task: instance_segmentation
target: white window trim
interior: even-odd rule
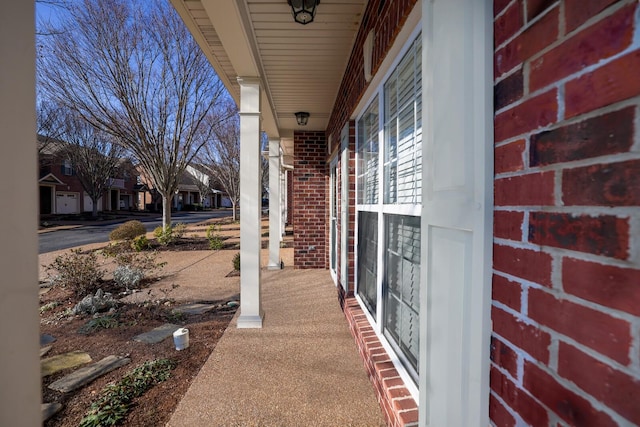
[[[336,287],[338,283],[337,271],[338,257],[337,253],[334,261],[333,256],[333,252],[337,243],[337,230],[334,234],[332,219],[333,221],[334,210],[337,210],[335,198],[337,197],[335,187],[338,180],[337,170],[338,162],[340,155],[336,153],[329,162],[330,176],[329,182],[330,190],[330,197],[329,199],[330,203],[329,207],[330,213],[330,233],[329,262],[330,266],[329,271]],[[337,222],[339,215],[335,217]]]
[[[347,121],[341,132],[341,181],[340,185],[341,191],[339,197],[341,210],[338,212],[341,234],[340,232],[339,254],[341,270],[340,271],[343,289],[348,292],[348,279],[349,275],[348,254],[349,220],[349,164],[350,160],[349,147],[349,124]]]
[[[385,254],[384,247],[385,233],[385,215],[394,214],[420,217],[421,213],[421,205],[397,204],[384,205],[384,186],[379,186],[378,204],[359,204],[357,196],[358,188],[356,188],[356,205],[354,247],[355,265],[358,265],[359,211],[374,212],[378,214],[378,247],[377,258],[378,262],[377,275],[377,306],[375,319],[369,312],[358,293],[358,268],[354,273],[354,294],[364,313],[411,395],[414,400],[419,401],[419,390],[414,378],[408,371],[401,359],[403,355],[397,353],[384,334],[383,327],[383,295],[382,284],[384,271],[383,267]],[[374,77],[351,118],[356,120],[356,125],[373,100],[378,96],[378,112],[379,116],[378,125],[379,132],[378,137],[379,156],[378,163],[378,183],[384,183],[384,177],[384,85],[422,30],[422,9],[420,1],[414,8],[379,69],[380,71]],[[356,186],[359,173],[359,162],[356,160]],[[358,146],[356,140],[356,156],[358,156]]]

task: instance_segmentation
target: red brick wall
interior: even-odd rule
[[[602,0],[495,0],[495,207],[490,416],[496,426],[530,425],[534,426],[561,425],[600,426],[640,424],[640,212],[640,138],[638,130],[640,97],[640,14],[637,0],[622,1]]]
[[[311,132],[294,132],[294,150],[295,154],[293,176],[293,200],[295,208],[293,212],[294,244],[294,268],[328,268],[328,223],[327,219],[329,202],[328,195],[328,167],[326,163],[326,140],[324,132],[315,131]]]
[[[360,354],[364,361],[366,371],[374,387],[375,392],[388,426],[393,427],[413,427],[418,425],[418,408],[415,401],[410,394],[389,356],[379,340],[361,308],[355,298],[351,297],[345,299],[343,309]]]

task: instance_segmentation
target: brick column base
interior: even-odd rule
[[[418,425],[418,407],[393,364],[390,358],[367,319],[362,309],[355,298],[347,296],[344,300],[343,310],[370,379],[374,387],[375,392],[388,426],[393,427],[412,427]]]

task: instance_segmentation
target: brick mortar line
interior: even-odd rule
[[[561,256],[579,260],[591,262],[604,265],[636,270],[640,268],[634,260],[626,260],[583,252],[575,250],[544,245],[537,245],[532,243],[520,241],[516,241],[500,238],[494,238],[493,243],[502,246],[518,249],[522,249],[547,254],[551,256]],[[502,271],[495,269],[494,267],[494,271]],[[507,271],[502,273],[509,274]],[[521,277],[521,280],[527,280]]]

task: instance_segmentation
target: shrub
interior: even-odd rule
[[[169,226],[164,227],[160,226],[153,230],[154,235],[157,240],[161,245],[166,246],[175,242],[176,240],[181,239],[186,231],[186,224],[182,223],[178,223],[173,226]]]
[[[108,329],[118,327],[119,323],[115,315],[111,314],[105,316],[94,318],[90,320],[85,324],[78,329],[78,333],[85,335],[88,335],[101,329]]]
[[[223,248],[223,240],[219,234],[217,233],[218,229],[214,223],[208,227],[206,232],[206,236],[209,242],[210,249],[215,250],[219,250]]]
[[[99,398],[93,403],[85,416],[80,423],[80,427],[112,426],[121,423],[132,406],[133,399],[140,396],[155,385],[166,380],[170,377],[170,371],[176,366],[173,361],[166,359],[158,359],[146,362],[128,373],[117,383],[108,385],[103,389]]]
[[[240,271],[240,253],[236,253],[236,254],[233,259],[233,267],[235,271]]]
[[[70,253],[58,256],[55,259],[46,269],[52,285],[57,285],[70,288],[78,296],[95,292],[99,287],[105,273],[99,266],[95,252],[83,253],[80,248],[72,249]]]
[[[117,267],[129,267],[130,269],[143,271],[146,275],[165,266],[167,262],[157,262],[157,252],[155,251],[141,253],[137,252],[122,252],[115,255],[115,260]]]
[[[144,278],[145,274],[143,270],[139,268],[133,267],[129,265],[118,265],[114,271],[113,275],[115,281],[117,285],[128,289],[132,288],[136,288]]]
[[[147,239],[146,235],[141,235],[136,237],[135,237],[131,243],[131,248],[138,252],[145,250],[150,248],[150,244],[148,239]]]
[[[109,240],[132,240],[138,236],[146,234],[146,229],[144,225],[140,221],[136,220],[132,220],[124,223],[119,226],[112,231],[109,236]]]
[[[170,225],[165,227],[160,226],[155,229],[153,233],[155,237],[159,244],[166,246],[174,241],[173,231]]]
[[[54,309],[60,305],[60,302],[56,301],[52,301],[52,302],[46,304],[40,307],[40,312],[41,314]]]
[[[101,250],[102,254],[106,257],[114,257],[121,253],[130,251],[131,246],[129,242],[123,241],[119,241],[115,242],[111,242],[105,247]]]
[[[181,239],[184,235],[186,231],[187,225],[183,223],[176,223],[172,228],[173,234],[175,239]]]

